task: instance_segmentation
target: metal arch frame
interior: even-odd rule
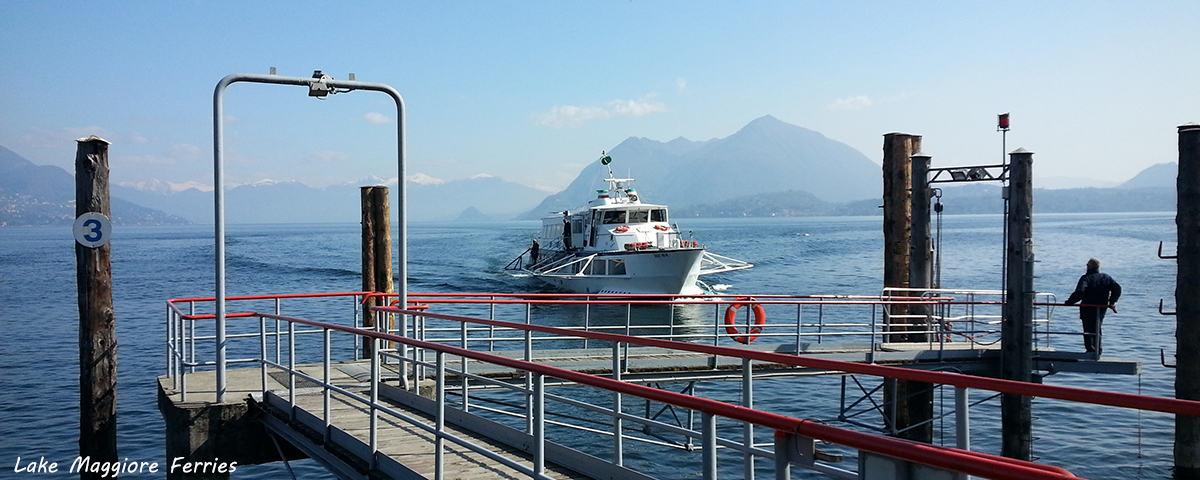
[[[396,288],[402,306],[407,304],[407,208],[405,184],[405,111],[403,98],[396,89],[386,84],[337,80],[322,76],[312,78],[249,74],[230,74],[219,81],[215,88],[213,100],[214,154],[215,273],[216,359],[216,403],[225,403],[227,390],[226,379],[226,344],[225,331],[226,309],[225,268],[224,145],[223,98],[225,89],[232,84],[240,82],[304,86],[309,88],[312,93],[319,84],[327,93],[338,93],[338,88],[345,91],[362,90],[383,92],[392,97],[396,104],[397,112],[397,153],[398,175],[398,228],[399,242],[398,270],[399,284]]]

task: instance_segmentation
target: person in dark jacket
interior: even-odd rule
[[[1080,277],[1076,289],[1064,303],[1068,305],[1082,302],[1079,310],[1084,332],[1084,345],[1087,352],[1101,354],[1101,327],[1107,308],[1117,313],[1115,305],[1121,294],[1121,287],[1111,276],[1099,272],[1100,262],[1094,258],[1087,261],[1087,273]]]
[[[533,239],[531,248],[530,246],[531,260],[532,260],[530,266],[538,263],[539,255],[539,244],[537,239]]]

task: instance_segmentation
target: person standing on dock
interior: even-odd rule
[[[1064,303],[1070,306],[1082,301],[1079,311],[1084,333],[1084,345],[1087,352],[1094,353],[1098,356],[1102,353],[1101,342],[1101,325],[1107,309],[1117,313],[1115,305],[1121,294],[1121,287],[1112,277],[1107,274],[1099,272],[1100,262],[1094,258],[1087,261],[1087,273],[1080,277],[1076,289]]]
[[[539,244],[537,239],[533,239],[530,249],[531,258],[531,262],[530,267],[538,263],[539,251]]]

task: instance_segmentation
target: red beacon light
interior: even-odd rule
[[[1009,131],[1010,127],[1009,113],[1003,113],[998,115],[998,131]]]

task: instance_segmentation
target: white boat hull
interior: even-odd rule
[[[591,261],[624,261],[624,274],[609,274],[597,275],[564,271],[546,272],[528,271],[534,276],[557,288],[577,293],[608,294],[700,295],[706,293],[698,286],[703,248],[669,249],[596,254]]]

